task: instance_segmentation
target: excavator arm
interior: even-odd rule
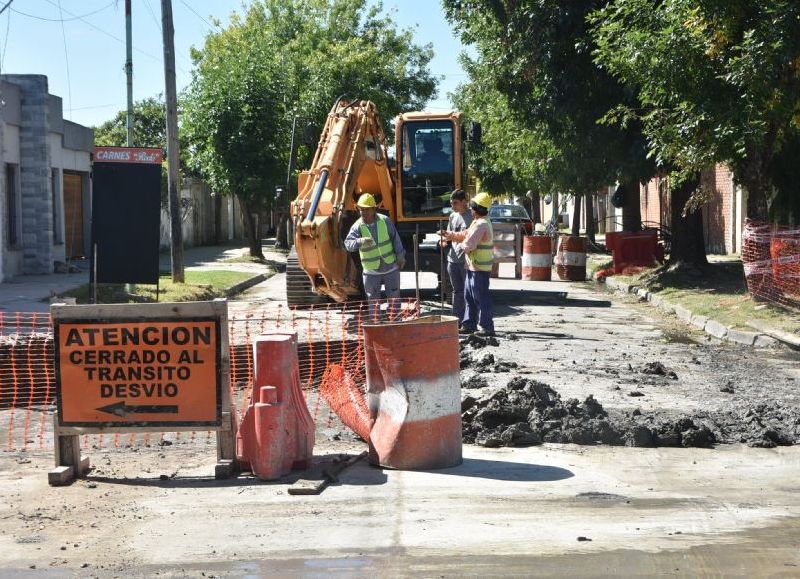
[[[295,244],[299,265],[308,277],[312,291],[341,302],[360,294],[360,273],[353,258],[344,247],[343,240],[357,215],[356,202],[361,193],[372,193],[380,206],[394,221],[395,217],[394,197],[394,181],[388,164],[384,133],[374,105],[371,101],[349,101],[339,98],[329,113],[311,168],[300,174],[297,197],[290,207],[295,233]]]

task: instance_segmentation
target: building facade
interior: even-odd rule
[[[49,94],[47,77],[39,75],[1,75],[0,80],[0,161],[3,171],[0,181],[0,281],[18,275],[51,273],[71,260],[89,256],[90,228],[90,171],[93,130],[63,119],[62,98]]]

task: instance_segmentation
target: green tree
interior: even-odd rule
[[[616,77],[637,91],[638,105],[620,104],[611,116],[622,123],[641,122],[653,155],[663,162],[673,164],[687,177],[716,162],[729,162],[737,180],[748,189],[747,216],[760,220],[768,218],[768,202],[787,153],[793,152],[800,121],[800,6],[795,0],[753,1],[747,0],[615,0],[592,16],[597,43],[596,60]]]
[[[160,148],[166,150],[166,131],[165,108],[163,95],[156,96],[135,102],[133,108],[133,145],[139,147]],[[127,146],[127,110],[121,110],[111,119],[94,128],[95,136],[95,144],[99,146]]]
[[[549,168],[557,162],[557,152],[542,133],[528,129],[509,106],[506,97],[481,78],[487,65],[462,56],[462,64],[472,80],[461,85],[451,97],[456,108],[469,118],[481,122],[483,129],[481,147],[470,149],[469,163],[481,181],[482,188],[492,195],[509,194],[522,197],[530,190],[531,217],[536,221],[540,220],[538,201],[540,195],[553,191],[556,185],[547,179],[555,172]]]
[[[464,42],[474,46],[483,65],[480,75],[471,79],[487,90],[494,89],[504,96],[518,124],[539,136],[548,146],[541,149],[549,154],[538,161],[546,171],[545,182],[565,193],[586,194],[616,180],[628,183],[629,194],[624,219],[626,229],[638,229],[640,225],[638,194],[640,182],[648,180],[655,173],[655,164],[647,156],[647,147],[638,123],[632,122],[625,125],[605,125],[598,122],[612,108],[622,103],[632,103],[632,95],[617,81],[593,62],[592,52],[594,47],[585,17],[606,3],[600,0],[584,0],[568,2],[549,0],[443,0],[448,19],[457,27]]]
[[[169,161],[166,157],[166,127],[165,106],[163,95],[159,95],[134,102],[133,109],[133,143],[134,147],[159,148],[164,151],[165,161],[162,166],[161,185],[162,206],[167,207],[167,165]],[[127,145],[127,110],[121,110],[111,119],[94,128],[94,143],[98,146],[110,146],[123,147]],[[184,175],[189,174],[190,170],[187,164],[188,157],[183,135],[180,135],[181,144],[180,151],[181,161],[180,165],[181,171]]]
[[[339,94],[375,101],[387,130],[389,119],[401,112],[422,108],[425,102],[435,95],[436,81],[426,68],[432,57],[431,47],[414,45],[410,31],[398,31],[390,17],[383,15],[381,6],[367,7],[367,0],[263,0],[254,2],[243,15],[234,15],[228,28],[207,36],[203,49],[194,53],[196,67],[187,100],[183,125],[191,152],[190,162],[217,191],[236,195],[243,207],[252,256],[261,256],[261,245],[253,215],[272,206],[274,186],[285,181],[293,116],[321,123]]]

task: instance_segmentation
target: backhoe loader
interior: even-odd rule
[[[383,130],[375,105],[369,101],[340,98],[335,103],[328,116],[310,169],[299,174],[297,197],[290,207],[294,232],[294,247],[287,262],[287,301],[291,307],[330,300],[342,302],[362,296],[359,256],[346,252],[343,241],[358,216],[356,201],[362,193],[370,193],[375,197],[380,211],[392,218],[407,251],[411,252],[415,232],[420,240],[444,226],[450,212],[449,193],[456,188],[466,189],[464,159],[466,135],[459,112],[428,113],[414,112],[401,114],[395,118],[395,159],[389,159]],[[429,246],[420,248],[419,270],[441,273],[439,247]],[[476,123],[470,132],[470,141],[477,141],[481,130]],[[406,268],[413,268],[413,260],[408,259]]]

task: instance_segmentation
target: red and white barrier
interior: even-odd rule
[[[373,421],[370,434],[370,460],[373,464],[398,469],[421,470],[456,466],[462,462],[461,407],[457,319],[449,316],[429,316],[406,322],[363,326],[367,383],[367,401]]]
[[[276,332],[255,338],[253,349],[255,364],[253,397],[237,434],[237,458],[242,468],[248,468],[262,480],[273,480],[279,478],[294,469],[304,469],[310,467],[313,451],[315,430],[313,421],[308,411],[300,385],[296,334]]]

